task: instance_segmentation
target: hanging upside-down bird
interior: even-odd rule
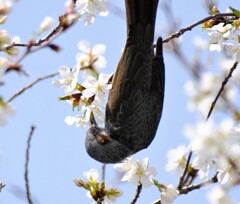
[[[149,146],[155,136],[162,113],[164,97],[165,71],[162,52],[162,39],[159,38],[156,45],[156,51],[154,55],[153,45],[156,15],[158,3],[158,0],[125,0],[127,19],[127,30],[128,34],[126,44],[121,58],[113,78],[112,87],[110,91],[106,107],[105,120],[105,128],[102,128],[97,125],[93,116],[91,119],[92,126],[88,130],[85,143],[86,150],[91,157],[100,162],[105,163],[116,163],[121,161],[125,158]]]

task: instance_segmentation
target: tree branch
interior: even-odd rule
[[[131,204],[135,204],[140,195],[142,189],[142,185],[140,181],[139,184],[138,184],[135,196],[131,203]]]
[[[195,185],[192,185],[181,188],[183,189],[178,189],[179,191],[179,195],[184,194],[188,194],[190,192],[194,190],[196,190],[211,184],[219,182],[218,181],[217,177],[218,171],[212,178],[208,180]],[[155,201],[151,204],[161,204],[161,200],[159,199]]]
[[[208,180],[195,185],[192,185],[184,187],[181,189],[179,189],[179,194],[185,194],[189,193],[189,192],[194,190],[199,189],[213,183],[217,183],[218,181],[217,177],[218,171],[212,178]]]
[[[227,75],[222,83],[221,87],[217,94],[217,95],[212,103],[212,104],[208,113],[207,116],[206,120],[208,120],[209,119],[214,108],[221,94],[224,90],[225,86],[229,80],[231,78],[232,74],[237,67],[238,63],[239,62],[235,62],[229,72],[228,75]]]
[[[25,181],[26,191],[27,199],[29,204],[33,204],[33,202],[31,198],[30,191],[29,183],[28,172],[29,157],[30,151],[30,144],[32,136],[36,127],[35,126],[31,126],[31,131],[28,138],[27,145],[26,154],[25,169]]]
[[[216,19],[224,17],[236,17],[235,14],[231,13],[218,13],[220,14],[216,14],[212,16],[207,16],[209,17],[204,18],[201,20],[196,22],[189,26],[183,28],[176,32],[172,34],[168,37],[163,40],[163,43],[166,43],[175,38],[177,38],[184,34],[185,32],[190,31],[195,27],[202,24],[202,23],[206,23],[204,22],[214,19]]]
[[[188,166],[189,166],[192,155],[192,151],[190,151],[188,157],[185,167],[185,168],[182,175],[180,177],[179,183],[177,188],[180,189],[182,188],[184,179],[188,172]]]
[[[57,75],[58,73],[59,72],[51,74],[50,74],[43,77],[41,77],[37,79],[30,84],[20,90],[13,95],[7,102],[8,103],[9,103],[15,99],[16,97],[20,95],[28,89],[32,87],[39,82],[49,78],[51,78]]]
[[[25,59],[28,55],[33,53],[43,48],[49,47],[50,48],[55,51],[58,51],[59,49],[60,48],[56,48],[54,49],[52,45],[51,47],[51,42],[55,39],[62,33],[72,26],[77,21],[77,17],[70,22],[68,22],[67,17],[70,15],[76,15],[76,11],[74,9],[71,13],[67,13],[67,12],[60,16],[59,17],[59,23],[46,37],[42,38],[36,42],[33,40],[31,40],[27,43],[14,43],[10,45],[5,48],[7,50],[12,48],[13,47],[26,47],[26,49],[24,53],[17,59],[15,63],[12,64],[7,67],[6,72],[13,71],[22,72],[23,74],[28,76],[28,74],[21,68],[20,63],[23,59]],[[32,47],[37,47],[34,49],[32,49]],[[53,46],[57,47],[56,45]]]

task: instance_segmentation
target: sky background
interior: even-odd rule
[[[100,171],[102,165],[88,156],[84,148],[85,134],[86,130],[67,125],[64,120],[67,115],[77,115],[77,110],[73,113],[69,104],[57,100],[58,97],[63,95],[63,90],[53,87],[50,79],[39,83],[15,99],[12,104],[16,109],[16,115],[9,119],[6,127],[0,129],[0,180],[7,185],[0,194],[0,204],[26,203],[25,194],[24,169],[26,145],[31,125],[35,125],[36,129],[32,138],[30,154],[29,173],[31,195],[36,203],[45,204],[64,204],[93,203],[86,195],[86,191],[77,187],[73,182],[71,178],[84,178],[82,173],[94,168]],[[44,49],[29,56],[22,62],[23,68],[30,74],[30,78],[14,73],[7,74],[4,79],[6,85],[0,88],[0,95],[7,100],[20,89],[40,77],[56,72],[61,65],[73,66],[76,62],[75,57],[78,52],[77,43],[82,40],[88,41],[93,45],[99,43],[105,44],[107,49],[105,56],[107,60],[107,68],[102,72],[107,73],[114,72],[126,39],[126,27],[124,19],[120,18],[110,11],[108,17],[98,17],[93,25],[85,27],[81,20],[55,41],[62,49],[60,53],[56,53],[48,49]],[[169,149],[174,148],[181,144],[188,144],[183,132],[186,124],[194,124],[197,119],[195,115],[187,110],[187,98],[184,91],[184,84],[189,79],[189,75],[185,70],[181,63],[170,54],[165,51],[166,81],[166,87],[164,108],[162,118],[155,139],[148,148],[134,155],[135,159],[142,159],[147,156],[150,162],[150,166],[154,166],[157,170],[158,174],[156,178],[160,183],[177,185],[178,177],[165,171],[165,167],[167,160],[166,154]],[[20,36],[22,42],[27,42],[30,38],[32,33],[37,30],[45,16],[52,16],[55,20],[54,26],[57,25],[58,16],[64,13],[64,0],[52,1],[34,1],[26,0],[15,3],[5,26],[11,36]],[[175,16],[180,21],[180,27],[189,25],[208,15],[203,6],[203,1],[199,0],[194,1],[188,0],[173,0],[173,9]],[[129,183],[119,183],[119,176],[113,169],[113,165],[107,165],[106,172],[106,183],[121,189],[124,193],[117,203],[130,203],[134,196],[136,188]],[[205,195],[209,190],[209,186],[186,195],[180,195],[174,203],[178,204],[185,203],[193,203],[197,204],[206,203]],[[201,32],[201,27],[197,27],[191,32],[187,32],[182,38],[183,52],[190,59],[195,51],[192,43],[194,36],[199,35],[207,38],[206,32]],[[154,187],[143,189],[138,203],[149,203],[159,198],[159,191]],[[168,25],[168,21],[160,9],[156,23],[156,32],[164,37],[164,30]],[[220,10],[224,11],[230,4],[239,8],[239,1],[228,1],[220,0]],[[120,0],[110,1],[118,7],[124,10],[124,1]],[[240,202],[240,194],[233,191],[235,200]]]

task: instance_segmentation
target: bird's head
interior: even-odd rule
[[[94,159],[100,162],[105,163],[116,163],[121,161],[125,158],[131,154],[128,148],[124,145],[120,143],[112,137],[107,129],[99,127],[97,124],[93,114],[91,113],[90,119],[91,125],[87,132],[85,143],[85,147],[88,154]]]

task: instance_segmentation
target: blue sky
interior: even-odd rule
[[[63,95],[63,91],[52,86],[51,80],[45,80],[28,90],[11,103],[17,110],[14,117],[9,119],[6,127],[0,129],[0,180],[7,184],[0,194],[0,204],[17,203],[27,203],[21,194],[25,192],[24,170],[26,143],[30,130],[31,124],[36,126],[31,145],[29,171],[31,193],[36,203],[53,204],[53,203],[64,204],[91,203],[91,199],[87,198],[85,190],[77,188],[72,181],[73,177],[83,178],[82,172],[95,168],[101,171],[101,164],[90,158],[85,151],[84,143],[86,130],[66,125],[63,119],[68,115],[74,115],[69,104],[58,101],[57,97]],[[106,54],[107,66],[104,73],[113,73],[117,64],[126,38],[126,28],[125,21],[110,12],[108,17],[97,17],[95,24],[86,27],[81,20],[54,42],[62,48],[60,54],[44,49],[26,58],[22,64],[25,70],[30,73],[30,78],[16,73],[9,73],[5,78],[6,85],[0,88],[0,93],[6,100],[17,91],[39,77],[56,72],[59,66],[66,65],[70,67],[75,64],[75,56],[78,51],[77,44],[80,40],[87,40],[93,45],[99,43],[105,43],[107,48]],[[160,183],[177,185],[178,177],[166,172],[165,167],[167,160],[166,156],[168,149],[176,147],[180,144],[187,144],[183,131],[186,124],[196,122],[196,117],[187,110],[187,99],[184,92],[184,84],[189,79],[189,75],[178,61],[170,54],[165,51],[166,79],[166,95],[162,119],[156,136],[149,148],[134,155],[137,160],[149,156],[150,165],[155,167],[158,172],[157,178]],[[5,27],[12,36],[16,35],[20,36],[22,42],[27,42],[30,38],[32,33],[36,30],[45,16],[53,16],[56,26],[58,17],[64,12],[64,0],[54,1],[31,1],[27,0],[16,3]],[[186,0],[180,1],[174,0],[173,5],[174,15],[181,23],[181,27],[188,25],[208,15],[203,8],[201,0],[196,1]],[[108,165],[106,171],[106,183],[121,188],[124,193],[117,203],[130,203],[137,188],[127,183],[119,183],[119,179],[112,165]],[[194,50],[192,43],[193,37],[198,34],[206,38],[207,34],[202,32],[200,26],[184,35],[182,39],[184,53],[190,59]],[[178,198],[175,203],[190,203],[194,200],[195,204],[206,203],[205,195],[210,188],[206,187],[198,191],[192,192],[188,195],[183,195]],[[159,191],[155,188],[143,189],[138,203],[149,203],[159,198]],[[158,17],[156,21],[156,31],[165,37],[163,30],[169,23],[159,9]],[[112,2],[124,10],[124,1],[117,0]],[[225,1],[220,1],[220,7],[223,11],[229,6]],[[239,2],[233,1],[226,1],[237,8]],[[235,198],[240,200],[240,195],[235,193]]]

